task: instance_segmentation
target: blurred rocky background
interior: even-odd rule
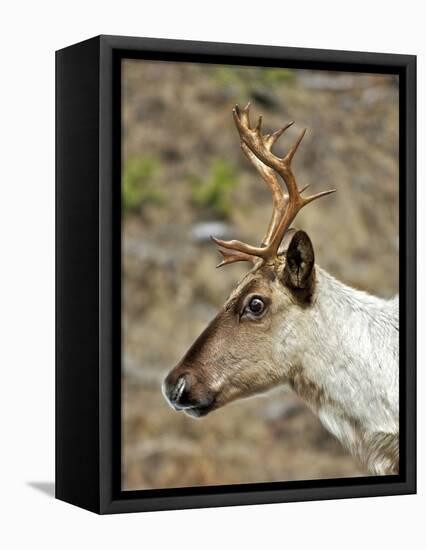
[[[318,264],[347,284],[389,298],[398,291],[398,81],[394,76],[128,60],[123,63],[122,95],[123,170],[122,174],[123,218],[123,468],[123,489],[135,489],[341,477],[367,474],[322,427],[310,411],[286,388],[227,406],[198,421],[170,410],[161,393],[161,381],[166,372],[174,366],[213,316],[247,267],[237,264],[216,272],[219,257],[208,236],[240,238],[254,244],[260,242],[269,220],[272,202],[265,186],[241,152],[231,113],[234,104],[252,103],[252,116],[263,114],[265,131],[277,129],[292,119],[297,122],[277,143],[276,152],[284,152],[305,125],[309,130],[293,162],[300,187],[309,183],[313,192],[336,187],[338,192],[307,207],[298,217],[296,225],[311,234]]]

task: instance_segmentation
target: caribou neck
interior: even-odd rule
[[[346,286],[316,266],[316,287],[312,306],[301,317],[302,326],[299,330],[300,347],[297,362],[291,366],[289,380],[291,385],[317,414],[327,429],[333,433],[345,447],[378,474],[389,470],[389,461],[397,460],[399,384],[398,353],[398,298],[384,300]]]

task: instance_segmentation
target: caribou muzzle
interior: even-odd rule
[[[205,416],[214,408],[215,400],[213,393],[192,374],[187,372],[184,373],[177,367],[168,374],[163,383],[163,392],[170,405],[177,411],[183,411],[194,417],[198,417]]]

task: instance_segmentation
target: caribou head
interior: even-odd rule
[[[292,123],[269,135],[262,134],[262,117],[253,128],[249,116],[249,104],[244,109],[234,108],[233,115],[244,154],[255,167],[272,193],[273,208],[271,220],[261,245],[257,247],[236,240],[226,241],[212,238],[224,258],[218,267],[241,261],[249,262],[253,267],[238,284],[216,316],[194,343],[180,362],[167,376],[163,385],[164,394],[173,407],[195,417],[202,416],[236,399],[251,396],[287,382],[291,369],[297,368],[302,350],[299,336],[307,321],[307,314],[315,297],[315,282],[314,249],[307,233],[289,228],[298,212],[312,201],[335,191],[330,190],[309,196],[302,195],[307,186],[299,190],[292,168],[292,161],[306,130],[303,131],[295,143],[282,159],[272,152],[272,146]],[[281,186],[278,176],[284,181],[287,193]]]

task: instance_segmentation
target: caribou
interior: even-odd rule
[[[346,286],[315,264],[314,249],[307,232],[290,227],[298,212],[308,204],[335,191],[334,189],[309,196],[302,195],[306,188],[299,189],[292,167],[292,160],[305,134],[305,130],[283,158],[273,154],[272,148],[278,139],[293,123],[271,134],[262,134],[262,116],[252,127],[248,105],[243,109],[235,107],[233,114],[242,150],[271,191],[273,206],[270,223],[260,246],[255,246],[236,240],[225,241],[211,237],[224,258],[218,267],[244,261],[251,264],[251,269],[237,285],[218,313],[164,380],[163,392],[171,407],[194,417],[201,417],[235,400],[256,395],[281,385],[289,385],[314,412],[324,425],[371,474],[380,475],[398,474],[399,470],[399,307],[398,297],[386,300]],[[279,176],[285,185],[286,193],[281,185]]]

